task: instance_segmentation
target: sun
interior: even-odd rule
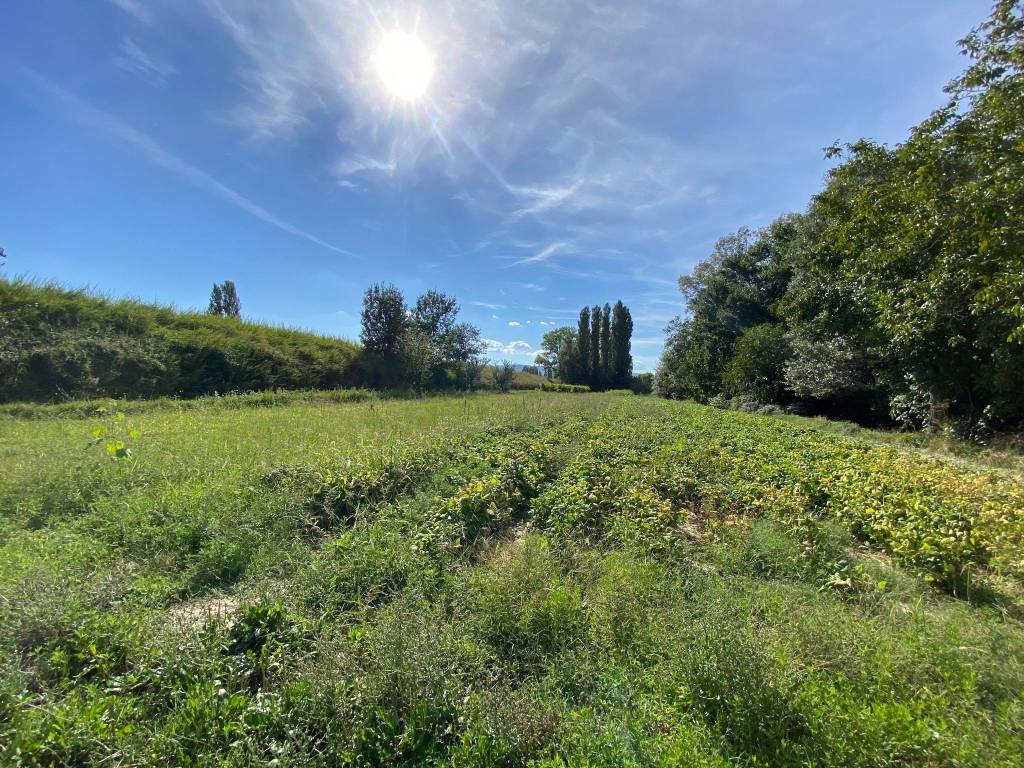
[[[420,99],[425,93],[432,77],[434,69],[434,61],[430,51],[418,37],[396,29],[383,36],[373,56],[373,66],[386,89],[396,98],[411,102]]]

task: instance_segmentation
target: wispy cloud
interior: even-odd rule
[[[564,242],[556,242],[548,245],[531,256],[514,261],[510,266],[521,266],[543,262],[547,260],[557,253],[566,249],[568,244]]]
[[[31,69],[23,68],[27,76],[35,82],[39,88],[60,103],[72,118],[92,129],[107,139],[124,145],[134,150],[146,161],[167,171],[194,186],[217,197],[253,217],[282,231],[342,255],[356,256],[351,252],[330,243],[279,217],[215,178],[205,171],[176,156],[149,136],[92,105]]]
[[[508,324],[511,327],[520,327],[522,324],[518,321],[509,321]]]
[[[131,16],[137,21],[144,24],[151,24],[153,20],[153,15],[149,6],[142,0],[108,0],[115,6],[127,14]]]
[[[495,310],[501,310],[506,308],[506,305],[502,304],[492,303],[480,301],[471,301],[470,304],[474,306]]]
[[[115,65],[126,71],[140,76],[158,84],[177,71],[174,66],[155,57],[146,52],[133,40],[129,37],[124,37],[121,42],[119,53],[112,58]]]
[[[540,272],[613,286],[668,287],[693,258],[695,238],[680,222],[699,221],[734,174],[764,161],[751,145],[707,140],[700,119],[689,122],[665,105],[699,103],[710,67],[717,67],[722,52],[733,51],[750,15],[712,2],[628,3],[528,0],[439,0],[426,6],[419,0],[390,0],[383,12],[363,0],[327,0],[258,4],[245,0],[205,0],[208,10],[240,52],[239,72],[247,87],[232,109],[230,118],[249,135],[267,141],[288,140],[333,120],[336,158],[324,171],[348,189],[400,183],[414,189],[418,181],[444,179],[451,200],[480,222],[480,255],[533,275]],[[425,104],[398,109],[384,97],[368,60],[381,28],[415,28],[428,47],[438,52],[436,76]],[[538,279],[507,289],[543,290]]]

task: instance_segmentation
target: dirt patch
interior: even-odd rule
[[[178,629],[188,629],[200,627],[209,620],[224,621],[240,607],[240,601],[236,598],[225,596],[209,596],[193,600],[185,601],[174,606],[169,611],[168,616],[169,624]]]

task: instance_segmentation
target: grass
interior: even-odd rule
[[[85,405],[7,413],[0,427],[0,762],[16,765],[444,765],[449,766],[758,765],[1021,765],[1024,752],[1024,633],[1021,622],[1021,486],[983,463],[937,459],[912,447],[880,444],[818,426],[640,397],[517,391],[509,395],[387,400],[310,393],[228,402]]]
[[[71,290],[57,284],[0,277],[0,402],[25,401],[58,401],[103,396],[139,398],[190,397],[219,393],[276,389],[331,388],[365,382],[367,372],[360,368],[359,347],[350,341],[293,329],[175,309],[133,300],[113,299],[84,290]]]

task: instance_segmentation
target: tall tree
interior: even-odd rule
[[[590,383],[591,387],[598,389],[603,387],[601,372],[600,345],[601,309],[599,305],[594,305],[591,311],[591,321],[590,344],[589,359]]]
[[[434,339],[440,339],[452,330],[459,310],[459,305],[454,297],[433,290],[429,290],[418,298],[412,313],[412,321],[419,329]]]
[[[222,285],[223,307],[223,316],[239,319],[241,316],[241,305],[235,285],[232,280],[226,280]]]
[[[611,309],[608,303],[605,303],[602,310],[600,329],[600,370],[601,386],[607,387],[612,385],[611,339],[610,322]]]
[[[220,283],[215,283],[212,288],[207,311],[207,314],[215,316],[223,316],[223,293]]]
[[[211,291],[211,295],[207,310],[207,314],[226,317],[240,318],[241,312],[241,305],[234,282],[227,280],[222,283],[215,283]]]
[[[575,370],[575,381],[570,383],[589,384],[591,375],[590,360],[591,337],[590,312],[588,307],[583,307],[580,311],[577,334],[577,348]]]
[[[612,310],[609,348],[610,366],[609,378],[613,387],[618,388],[624,388],[629,386],[632,372],[631,339],[633,324],[628,308],[619,299]]]
[[[366,290],[363,299],[361,341],[367,352],[392,357],[398,353],[402,337],[407,325],[407,310],[403,294],[394,285],[376,284]]]

